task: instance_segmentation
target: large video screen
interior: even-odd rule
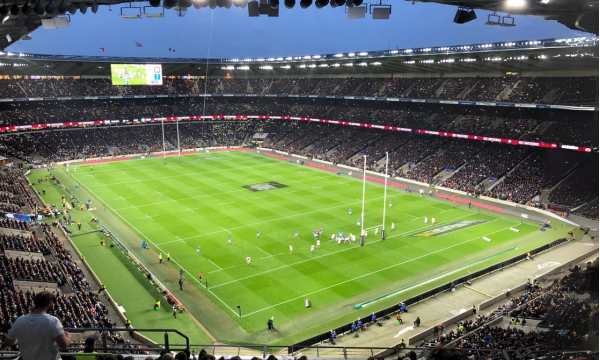
[[[112,85],[163,85],[162,76],[162,66],[159,64],[111,64],[111,71]]]

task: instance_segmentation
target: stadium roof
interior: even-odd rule
[[[572,29],[590,32],[598,34],[598,0],[542,0],[538,1],[504,0],[409,0],[415,2],[431,2],[461,7],[469,9],[478,9],[489,10],[494,12],[488,17],[488,21],[495,25],[505,26],[510,25],[503,22],[502,15],[494,16],[496,12],[513,14],[534,15],[544,16],[547,20],[555,20]]]
[[[434,2],[469,9],[480,9],[492,11],[488,16],[488,23],[494,25],[509,26],[514,25],[514,19],[510,14],[539,15],[551,20],[555,20],[573,29],[594,33],[598,35],[598,0],[539,0],[533,1],[519,0],[410,0],[414,2]],[[89,10],[95,14],[99,6],[126,4],[131,8],[131,2],[120,0],[70,0],[66,1],[54,0],[39,1],[19,0],[3,0],[0,10],[0,49],[4,49],[18,40],[24,39],[44,22],[51,23],[55,20],[58,24],[61,19],[77,12],[84,14]],[[232,0],[203,0],[199,1],[185,0],[150,0],[139,2],[135,8],[139,10],[139,16],[148,9],[154,8],[159,9],[177,7],[184,10],[191,6],[198,7],[208,6],[212,8],[217,7],[231,7]],[[386,5],[376,1],[371,1],[368,5],[366,1],[364,7],[387,7],[392,11],[393,1]],[[269,9],[274,8],[276,15],[269,12],[269,16],[278,16],[278,5],[274,6],[267,0],[261,0],[259,4],[264,5]],[[252,0],[242,0],[232,4],[242,6],[250,2],[259,3]],[[423,17],[427,17],[427,11],[423,10]],[[504,19],[511,19],[507,25]]]
[[[111,63],[163,63],[163,75],[168,76],[257,76],[314,75],[357,74],[414,73],[466,73],[547,72],[552,70],[586,72],[592,75],[598,75],[598,37],[581,37],[580,38],[533,40],[461,45],[425,48],[398,49],[364,52],[360,51],[347,53],[268,58],[259,58],[231,59],[121,57],[47,55],[0,52],[0,75],[91,76],[109,76]]]

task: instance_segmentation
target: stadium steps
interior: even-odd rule
[[[575,212],[584,207],[590,204],[598,203],[599,199],[600,198],[596,197],[595,198],[582,204],[575,207],[576,208],[571,209],[571,212]]]
[[[443,184],[449,179],[456,174],[465,167],[468,163],[469,162],[464,162],[464,163],[454,170],[443,170],[435,176],[434,175],[433,182],[435,184]]]
[[[374,136],[368,140],[364,143],[351,154],[350,155],[344,162],[347,163],[352,164],[354,160],[358,158],[363,155],[363,150],[364,150],[371,145],[380,139],[379,136]]]
[[[447,79],[443,81],[440,86],[436,89],[434,93],[434,97],[438,98],[443,91],[450,80],[451,79]]]
[[[468,87],[463,90],[457,95],[457,99],[462,100],[466,99],[468,96],[478,84],[478,81],[474,81],[472,85]]]
[[[554,101],[556,101],[560,98],[562,94],[561,95],[560,89],[556,88],[553,88],[545,95],[544,96],[542,99],[543,102],[554,103]]]
[[[505,178],[509,176],[517,169],[521,166],[521,164],[528,160],[530,157],[534,156],[534,155],[533,151],[532,153],[525,157],[517,164],[505,174],[501,177],[488,188],[484,191],[488,192],[493,190],[499,184],[503,182]]]
[[[582,165],[582,163],[577,163],[565,172],[565,175],[555,184],[549,188],[548,189],[550,194],[564,182],[572,176],[574,176],[574,174]]]
[[[500,92],[496,98],[497,100],[504,101],[508,101],[513,91],[518,88],[522,81],[523,80],[518,80],[513,84],[506,87]]]
[[[29,95],[26,90],[21,83],[22,82],[16,82],[16,84],[22,92],[25,97],[29,96]]]
[[[544,135],[546,131],[547,131],[552,127],[553,123],[548,121],[543,121],[535,127],[532,132],[533,134],[537,134]]]

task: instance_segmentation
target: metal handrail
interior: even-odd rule
[[[65,328],[64,331],[71,333],[82,333],[90,331],[97,331],[101,333],[120,332],[143,332],[164,333],[164,338],[163,349],[169,351],[171,347],[169,336],[169,333],[177,334],[183,338],[185,342],[182,348],[188,352],[190,351],[190,341],[189,337],[180,331],[176,329],[168,328],[144,328],[122,327],[114,327],[110,328],[100,327],[95,327],[93,328]],[[175,344],[173,346],[177,347],[179,345]],[[105,345],[104,348],[108,348]]]

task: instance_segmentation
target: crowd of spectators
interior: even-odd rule
[[[519,163],[529,152],[527,149],[520,147],[509,147],[493,144],[487,146],[480,152],[472,156],[470,160],[467,164],[451,177],[446,180],[443,184],[445,186],[470,193],[481,193],[484,189],[480,185],[484,180],[488,180],[492,183],[496,181]]]
[[[415,165],[405,174],[408,178],[422,182],[428,183],[432,183],[435,176],[445,170],[452,172],[456,170],[461,166],[471,160],[474,155],[480,152],[481,148],[481,144],[451,142],[440,148],[437,152]]]
[[[367,155],[369,170],[383,171],[385,152],[389,152],[390,160],[389,172],[394,176],[401,176],[428,183],[436,179],[437,184],[475,194],[483,194],[524,204],[539,200],[543,190],[551,191],[549,201],[574,209],[595,197],[594,155],[552,150],[540,150],[517,146],[481,143],[427,136],[417,136],[400,132],[392,133],[380,130],[279,120],[233,121],[208,121],[182,122],[179,126],[179,140],[182,148],[249,145],[257,133],[267,134],[262,146],[341,164],[362,167],[363,155]],[[1,137],[0,143],[15,156],[32,161],[52,161],[149,152],[162,150],[162,127],[160,123],[114,127],[113,126],[67,130],[39,131]],[[169,121],[164,127],[166,151],[177,149],[177,125]],[[0,209],[6,203],[0,202]]]
[[[6,228],[10,229],[26,231],[30,230],[30,225],[26,223],[21,221],[17,221],[9,218],[3,218],[5,219],[0,219],[0,228]],[[14,196],[14,194],[10,193],[8,194],[10,194]]]
[[[487,194],[501,199],[523,204],[527,203],[540,194],[541,190],[549,187],[555,184],[560,180],[571,170],[575,167],[580,159],[576,154],[564,154],[565,156],[561,158],[554,158],[550,152],[535,152],[521,162],[496,186],[491,189]]]
[[[226,97],[228,98],[166,98],[152,99],[53,101],[0,103],[0,124],[13,125],[78,121],[114,120],[140,121],[140,119],[173,116],[209,115],[284,115],[387,125],[415,129],[422,129],[534,141],[554,142],[571,145],[598,146],[598,124],[594,120],[593,114],[581,112],[560,113],[549,110],[543,112],[524,109],[496,109],[427,104],[405,104],[324,99],[283,99]]]
[[[197,95],[205,93],[252,94],[264,95],[269,94],[360,96],[379,96],[413,98],[432,98],[462,100],[529,102],[533,103],[574,104],[597,104],[598,79],[593,77],[566,77],[562,78],[510,76],[500,77],[482,77],[414,78],[392,77],[387,78],[363,77],[359,78],[347,77],[325,78],[245,78],[225,79],[221,78],[197,79],[179,79],[165,78],[162,86],[112,86],[110,76],[105,78],[28,79],[10,80],[3,80],[0,89],[0,97],[5,98],[40,97],[144,95],[174,94]]]
[[[41,253],[45,255],[51,254],[50,253],[48,246],[46,242],[40,239],[34,237],[35,235],[0,234],[0,251],[10,250],[26,252]],[[0,229],[2,226],[0,224]]]
[[[583,204],[593,199],[597,190],[599,185],[598,180],[598,163],[597,159],[586,159],[586,161],[574,171],[567,178],[554,188],[550,195],[550,202],[573,208]]]
[[[436,327],[433,340],[425,344],[434,347],[444,346],[458,349],[465,356],[481,355],[487,359],[505,359],[507,354],[511,359],[526,359],[554,352],[559,353],[571,350],[593,349],[594,340],[598,338],[598,259],[592,262],[588,262],[584,267],[574,266],[566,276],[547,287],[543,287],[533,284],[521,295],[512,299],[489,314],[476,316],[472,319],[461,321],[453,329],[446,329],[442,326]],[[499,325],[495,326],[489,325],[492,320],[503,318],[508,321],[508,326]],[[533,323],[537,324],[536,328],[528,327]]]
[[[571,171],[576,170],[551,192],[549,201],[575,209],[594,196],[593,181],[587,181],[587,172],[580,164],[584,158],[549,160],[544,152],[523,147],[490,144],[484,145],[433,137],[360,128],[289,121],[260,121],[180,122],[178,133],[174,122],[166,122],[164,148],[174,150],[179,142],[182,148],[247,144],[257,132],[267,133],[265,146],[335,163],[360,166],[363,154],[368,156],[368,169],[382,171],[385,152],[390,153],[390,173],[425,182],[437,179],[445,186],[477,194],[484,194],[525,204],[530,202],[559,182]],[[180,97],[123,100],[29,101],[0,104],[0,123],[15,124],[112,119],[126,120],[131,124],[140,123],[143,118],[172,116],[237,114],[244,115],[289,115],[468,134],[577,145],[598,146],[598,124],[593,115],[586,112],[562,112],[423,104],[402,104],[324,99],[281,99],[245,97],[210,98]],[[111,86],[108,79],[5,80],[5,92],[36,96],[167,94],[198,95],[206,91],[216,93],[376,95],[453,98],[482,100],[514,98],[525,102],[529,96],[554,102],[568,97],[575,87],[572,78],[557,79],[549,78],[506,77],[502,78],[412,78],[260,79],[166,79],[164,86]],[[7,154],[30,160],[51,161],[163,150],[162,127],[157,123],[146,126],[99,127],[67,131],[40,131],[0,137],[0,148]],[[31,199],[15,198],[3,191],[0,184],[0,211],[17,211]],[[582,97],[589,92],[588,85],[597,81],[590,78],[577,78],[581,85],[577,94]],[[446,169],[446,177],[435,177]]]
[[[162,151],[162,129],[160,124],[141,126],[113,127],[60,131],[51,131],[23,134],[2,139],[6,147],[10,149],[14,155],[33,161],[40,159],[55,161],[78,158],[85,158],[136,153],[145,153],[153,151]],[[243,143],[247,137],[253,135],[255,123],[251,122],[227,122],[209,123],[197,122],[179,124],[179,140],[182,149],[209,146],[224,146],[237,145]],[[166,150],[176,149],[177,143],[177,129],[176,124],[170,123],[165,126],[165,144]]]
[[[66,327],[112,327],[107,308],[100,298],[98,292],[93,289],[82,270],[74,259],[70,250],[66,248],[61,239],[57,236],[53,225],[29,223],[3,218],[0,223],[0,333],[6,333],[12,323],[18,316],[28,313],[31,308],[36,284],[41,288],[54,287],[57,301],[52,314],[58,317]],[[20,170],[12,169],[0,174],[2,181],[2,190],[16,197],[30,199],[18,210],[26,213],[31,213],[41,208],[30,188],[22,186],[25,181]],[[10,254],[6,250],[13,250]]]

